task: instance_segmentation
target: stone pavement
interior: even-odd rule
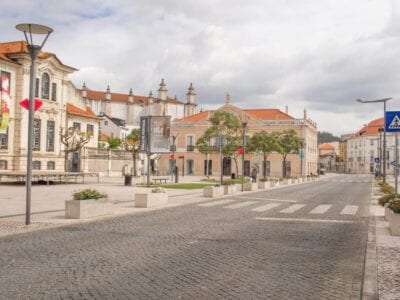
[[[376,184],[373,188],[373,192],[371,206],[371,216],[374,218],[375,228],[374,232],[376,245],[375,252],[376,250],[376,266],[377,288],[379,299],[383,300],[396,299],[400,299],[400,236],[393,236],[391,235],[388,223],[384,218],[384,208],[377,203],[380,196],[379,188]],[[388,178],[388,183],[394,185],[394,182],[392,178]]]

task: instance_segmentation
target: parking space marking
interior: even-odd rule
[[[314,209],[310,211],[310,214],[323,214],[329,210],[332,206],[333,205],[318,205],[318,206],[314,208]]]
[[[299,210],[305,206],[304,204],[294,204],[280,211],[280,213],[292,213],[298,210]]]

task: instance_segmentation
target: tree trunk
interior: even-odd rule
[[[266,166],[267,156],[265,152],[262,154],[264,155],[263,168],[263,175],[265,181],[266,178]]]
[[[137,156],[136,153],[133,153],[133,176],[136,177],[137,175],[136,160]]]
[[[283,169],[283,178],[286,178],[286,156],[288,155],[283,155],[283,167],[282,165]]]
[[[238,173],[238,168],[237,157],[234,157],[234,160],[236,168],[236,176],[238,179],[239,174]]]
[[[69,152],[67,151],[65,151],[64,167],[65,172],[69,172]]]

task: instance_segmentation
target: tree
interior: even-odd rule
[[[223,154],[230,156],[238,149],[233,150],[234,147],[237,147],[237,138],[241,139],[240,138],[240,132],[241,124],[238,118],[234,114],[227,112],[217,111],[210,117],[209,122],[211,123],[211,127],[208,128],[202,136],[207,140],[213,138],[221,142],[221,138],[225,138],[226,143],[223,147],[220,145]],[[222,168],[221,170],[221,181],[222,179]],[[222,156],[221,158],[221,166],[222,164]],[[237,169],[237,162],[236,167]]]
[[[322,131],[323,132],[318,132],[318,142],[319,144],[332,142],[336,141],[340,141],[340,137],[335,136],[328,132]]]
[[[293,129],[289,129],[291,130],[286,130],[282,132],[278,135],[277,144],[277,152],[281,154],[283,158],[283,171],[282,173],[284,178],[286,178],[286,163],[287,155],[290,154],[297,154],[299,151],[303,146],[303,139],[299,138],[296,133],[297,132]]]
[[[276,133],[269,133],[263,130],[263,131],[255,133],[251,138],[249,143],[248,150],[250,152],[261,152],[263,155],[263,174],[264,180],[266,177],[266,162],[268,157],[271,152],[279,150],[278,149],[278,134]]]
[[[210,146],[209,137],[205,136],[203,136],[199,138],[196,143],[196,147],[200,153],[204,154],[206,159],[206,175],[208,179],[209,177],[210,170],[208,168],[208,155],[212,153],[213,151],[212,147]]]
[[[117,149],[121,146],[122,142],[122,140],[120,138],[116,137],[111,137],[110,139],[109,137],[107,141],[109,145],[109,149]]]
[[[122,143],[124,150],[131,152],[133,160],[133,176],[137,176],[137,166],[136,168],[139,150],[140,140],[140,130],[138,129],[133,129]]]
[[[64,132],[62,127],[61,129],[60,127],[60,137],[61,143],[65,145],[64,154],[65,152],[65,157],[64,166],[65,172],[69,172],[70,171],[69,160],[69,153],[71,153],[79,151],[83,146],[89,142],[90,138],[90,136],[85,133],[82,132],[77,128],[70,127],[69,129]]]

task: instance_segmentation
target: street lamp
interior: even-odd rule
[[[384,106],[384,124],[383,145],[383,182],[386,182],[386,102],[392,99],[391,96],[390,98],[386,98],[374,100],[369,100],[357,99],[357,102],[364,103],[372,103],[383,102]]]
[[[242,119],[241,117],[242,129],[242,169],[241,188],[242,193],[244,190],[244,181],[245,159],[245,155],[246,137],[246,129],[248,122],[248,120],[247,115],[244,115]]]
[[[31,193],[32,169],[33,134],[34,121],[33,117],[34,113],[34,97],[35,87],[36,67],[35,62],[38,55],[48,38],[53,29],[44,25],[32,24],[24,23],[26,24],[19,24],[15,26],[16,29],[23,32],[27,43],[27,46],[31,60],[30,73],[29,96],[29,104],[28,127],[28,139],[27,162],[26,191],[26,225],[30,225]],[[43,41],[40,46],[34,44],[32,34],[42,35],[46,35]]]

